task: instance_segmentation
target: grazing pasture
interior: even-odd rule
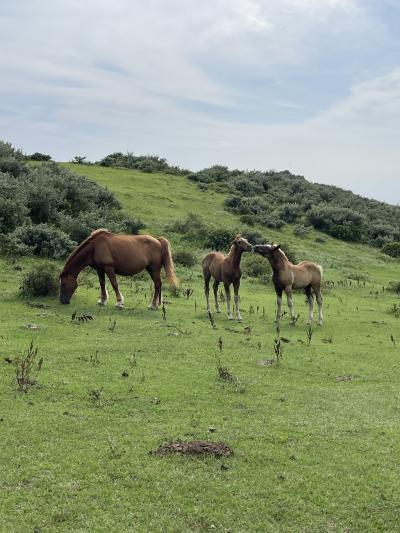
[[[147,276],[118,279],[126,301],[124,310],[98,306],[98,277],[85,270],[70,306],[62,306],[56,298],[23,298],[17,294],[23,276],[37,260],[1,261],[0,392],[1,472],[0,531],[272,531],[394,531],[398,529],[400,478],[397,466],[400,449],[400,335],[397,294],[382,289],[399,277],[399,263],[365,246],[347,244],[324,236],[324,243],[314,242],[320,235],[313,230],[300,241],[287,226],[282,232],[268,230],[271,241],[294,244],[299,258],[318,262],[324,267],[324,327],[307,327],[308,308],[303,292],[293,294],[299,315],[295,327],[285,314],[278,333],[273,322],[276,296],[272,286],[243,275],[240,292],[242,323],[227,320],[224,312],[207,317],[200,260],[204,250],[191,249],[180,234],[167,235],[175,249],[187,247],[200,258],[192,268],[176,267],[182,288],[173,295],[166,289],[164,307],[156,312],[148,311],[153,285]],[[223,210],[224,195],[201,191],[183,177],[143,174],[133,171],[74,165],[76,169],[115,191],[127,212],[146,221],[148,234],[165,234],[164,225],[195,210],[225,226],[241,227],[238,219]],[[196,457],[177,453],[151,454],[163,445],[178,440],[224,443],[234,455]],[[27,355],[31,342],[37,354],[25,393],[20,391],[16,379],[16,360]]]

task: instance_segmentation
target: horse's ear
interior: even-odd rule
[[[281,248],[281,244],[279,244],[274,247],[274,251],[280,249]]]
[[[235,237],[235,241],[241,239],[242,237],[242,235],[241,234],[237,234]]]

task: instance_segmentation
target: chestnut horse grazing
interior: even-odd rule
[[[234,301],[236,310],[237,318],[240,322],[241,318],[239,307],[239,291],[241,276],[240,264],[242,253],[247,252],[252,250],[252,245],[245,239],[238,234],[233,241],[229,254],[227,256],[218,252],[212,252],[206,255],[202,263],[205,286],[205,292],[207,304],[207,311],[211,312],[209,301],[209,284],[212,275],[215,281],[213,285],[216,311],[221,312],[218,301],[218,287],[220,282],[223,282],[225,290],[226,296],[228,319],[233,320],[233,315],[231,311],[231,306],[230,285],[232,282],[234,289]]]
[[[115,292],[117,301],[116,307],[122,308],[125,300],[119,290],[116,275],[130,276],[137,274],[146,269],[154,282],[154,296],[149,308],[156,309],[161,302],[161,282],[160,271],[163,266],[170,286],[178,285],[169,241],[163,237],[157,239],[148,235],[116,235],[105,229],[97,229],[73,251],[67,260],[60,275],[60,302],[67,305],[77,287],[77,277],[83,268],[89,266],[96,270],[99,278],[101,293],[99,304],[106,305],[108,298],[108,293],[105,286],[105,275],[107,275]]]
[[[309,323],[311,324],[313,320],[313,301],[312,290],[315,293],[319,310],[318,324],[322,325],[323,318],[322,307],[321,285],[322,279],[322,267],[312,262],[304,261],[296,265],[292,264],[280,248],[280,245],[255,245],[254,251],[267,258],[271,265],[273,272],[272,278],[277,296],[276,322],[280,320],[281,316],[282,293],[285,291],[288,305],[293,323],[295,319],[292,297],[292,289],[304,289],[306,294],[309,306]]]

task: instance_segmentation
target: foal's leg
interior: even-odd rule
[[[233,286],[234,286],[234,306],[236,310],[237,320],[240,321],[242,320],[241,313],[240,315],[239,300],[239,294],[240,280],[236,282],[235,282]]]
[[[281,318],[282,298],[282,293],[284,291],[280,288],[276,288],[277,301],[276,314],[276,319],[275,321],[278,325]]]
[[[207,312],[211,314],[211,310],[209,302],[209,285],[211,277],[211,274],[207,271],[203,271],[204,279],[204,287],[206,299],[207,308]]]
[[[218,313],[222,312],[221,311],[218,300],[218,291],[219,281],[215,280],[213,284],[214,297],[215,301],[216,312]]]
[[[101,296],[98,302],[101,305],[106,305],[108,300],[108,292],[105,285],[105,274],[104,270],[97,270],[98,275],[99,279],[101,294]]]
[[[309,307],[309,317],[308,324],[310,324],[311,325],[313,321],[313,303],[312,288],[310,285],[305,288],[305,291]]]
[[[293,303],[292,294],[292,290],[291,286],[287,286],[286,288],[285,286],[285,291],[287,299],[287,303],[289,308],[290,314],[292,321],[293,325],[295,322],[294,307]]]
[[[148,308],[153,310],[157,310],[157,306],[161,304],[161,289],[162,285],[160,273],[160,270],[156,271],[154,271],[150,268],[147,269],[154,283],[154,292],[152,301],[149,305]]]
[[[318,325],[322,325],[323,323],[323,312],[322,307],[323,309],[323,303],[320,287],[315,287],[314,289],[318,306]]]
[[[228,319],[231,320],[234,318],[231,309],[231,301],[230,286],[230,282],[228,281],[224,281],[224,285],[226,296],[227,309]]]
[[[107,267],[105,271],[108,277],[115,292],[117,301],[116,306],[118,308],[123,308],[124,306],[124,298],[120,291],[119,290],[118,283],[116,278],[115,273],[113,268]]]

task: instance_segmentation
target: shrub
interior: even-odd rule
[[[393,281],[388,283],[387,290],[388,290],[397,294],[400,294],[400,281]]]
[[[228,250],[233,242],[236,232],[232,229],[224,229],[213,229],[209,230],[204,236],[204,241],[203,243],[206,248],[210,248],[214,250]]]
[[[38,153],[40,152],[35,152],[29,156],[29,159],[35,161],[49,161],[52,159],[50,155],[46,154]]]
[[[39,297],[46,296],[51,296],[57,294],[59,285],[59,270],[57,266],[49,262],[44,262],[36,264],[29,272],[27,272],[24,277],[20,289],[21,293],[25,296],[35,296]]]
[[[400,257],[400,242],[391,242],[384,245],[381,250],[383,253],[392,257]]]
[[[176,251],[173,255],[173,259],[175,263],[188,267],[193,267],[197,262],[196,258],[194,254],[188,251]]]
[[[311,228],[303,225],[302,224],[298,224],[293,227],[293,233],[296,237],[303,238],[309,234]]]
[[[25,162],[25,157],[21,151],[14,148],[10,143],[6,143],[0,140],[0,172],[7,173],[15,177],[17,177],[27,172],[27,168]]]
[[[32,255],[57,259],[64,257],[68,254],[76,244],[65,233],[58,229],[42,224],[37,225],[23,226],[15,230],[11,236],[17,242],[27,247]]]
[[[244,274],[250,277],[258,278],[265,282],[269,280],[271,276],[271,268],[269,262],[264,258],[257,254],[244,254],[241,265],[242,265],[242,270]]]
[[[129,217],[127,217],[120,221],[121,231],[125,232],[129,234],[139,234],[140,230],[146,227],[145,223],[141,220],[140,219],[136,219]]]

